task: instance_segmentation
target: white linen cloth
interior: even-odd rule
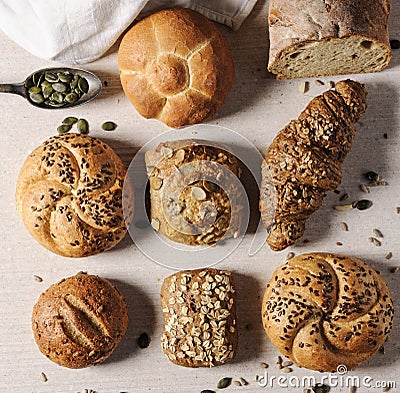
[[[242,23],[254,6],[257,0],[222,0],[216,1],[196,0],[72,0],[0,0],[0,29],[13,40],[32,54],[39,57],[68,64],[78,64],[90,62],[98,58],[107,51],[130,24],[136,19],[158,9],[177,6],[189,8],[196,10],[214,21],[225,24],[235,30],[239,28]]]

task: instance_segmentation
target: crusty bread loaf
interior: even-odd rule
[[[23,165],[19,175],[16,191],[16,205],[27,229],[37,241],[52,252],[69,257],[79,257],[92,255],[114,247],[124,236],[127,230],[124,219],[122,208],[123,197],[122,192],[124,179],[126,171],[122,162],[113,150],[104,142],[86,135],[64,134],[64,135],[52,137],[32,152]],[[133,200],[131,192],[127,192],[124,197]],[[131,213],[127,214],[126,220],[130,220]]]
[[[366,110],[366,92],[364,86],[355,81],[347,80],[336,83],[335,90],[330,90],[313,99],[301,114],[297,120],[292,121],[282,130],[278,134],[269,148],[262,164],[262,178],[260,196],[260,210],[264,225],[269,231],[267,241],[272,250],[279,251],[292,244],[303,235],[307,218],[320,207],[328,190],[334,190],[340,184],[342,176],[341,166],[347,154],[350,150],[355,133],[355,124]]]
[[[219,109],[229,94],[234,79],[234,66],[228,45],[214,24],[205,17],[193,10],[176,8],[157,12],[142,20],[132,27],[124,37],[119,48],[118,59],[122,85],[126,95],[140,114],[146,118],[157,118],[173,128],[201,122]]]
[[[231,272],[217,269],[207,268],[205,269],[181,271],[166,278],[163,283],[161,291],[161,300],[164,319],[164,328],[162,338],[162,349],[169,360],[175,364],[187,367],[214,367],[230,361],[235,355],[237,347],[238,336],[236,314],[236,296],[234,280]]]
[[[242,213],[244,206],[244,196],[239,182],[240,170],[239,162],[233,154],[216,146],[212,146],[209,142],[192,140],[181,140],[159,144],[157,148],[146,152],[145,158],[150,185],[151,221],[153,228],[174,241],[190,245],[199,245],[214,244],[222,238],[236,237],[241,233],[242,219]],[[237,183],[232,180],[233,176]]]
[[[91,275],[83,274],[78,275],[64,279],[48,288],[39,298],[33,309],[32,320],[32,326],[35,340],[41,352],[51,360],[62,366],[72,368],[81,368],[88,367],[101,362],[110,356],[127,331],[128,321],[128,310],[124,298],[117,288],[106,279]]]
[[[276,348],[298,365],[310,369],[329,372],[335,371],[339,365],[345,365],[349,369],[353,369],[374,354],[384,343],[392,326],[393,312],[393,305],[387,285],[378,273],[368,265],[353,257],[322,253],[302,254],[293,258],[275,271],[268,285],[263,299],[262,318],[265,331]]]
[[[280,79],[300,78],[342,74],[374,72],[379,71],[386,67],[391,59],[391,51],[389,42],[388,23],[391,4],[391,0],[270,0],[269,19],[270,51],[268,69]]]

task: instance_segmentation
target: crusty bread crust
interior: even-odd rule
[[[334,372],[339,365],[345,365],[349,370],[354,368],[374,354],[384,343],[391,329],[394,309],[390,294],[385,282],[375,270],[363,262],[353,257],[323,253],[312,253],[296,256],[280,267],[274,272],[265,292],[262,307],[262,318],[265,331],[275,347],[299,366],[319,371]]]
[[[67,134],[52,137],[32,152],[21,168],[16,189],[16,205],[27,229],[37,241],[52,252],[69,257],[80,257],[93,255],[112,248],[121,241],[127,231],[122,210],[123,197],[122,192],[126,170],[121,160],[113,150],[104,142],[86,135]],[[133,202],[132,195],[128,191],[124,196]]]
[[[270,51],[268,69],[280,79],[285,79],[380,71],[388,65],[391,59],[391,51],[389,42],[388,23],[391,4],[391,0],[296,0],[271,0],[269,14]]]
[[[140,21],[127,32],[121,43],[118,54],[118,60],[122,85],[126,95],[140,114],[146,118],[157,118],[173,128],[200,122],[211,116],[220,108],[227,97],[233,84],[234,72],[233,62],[228,45],[214,24],[205,17],[193,10],[177,8],[159,11]]]
[[[320,207],[327,191],[335,189],[340,184],[342,176],[341,167],[346,155],[350,151],[355,133],[355,124],[366,109],[366,91],[363,85],[354,81],[347,80],[336,83],[335,90],[330,90],[313,99],[297,119],[292,121],[282,130],[278,134],[267,151],[262,166],[262,178],[260,194],[260,210],[262,219],[265,226],[269,231],[267,242],[274,251],[282,250],[292,244],[303,235],[306,221],[310,215]]]
[[[199,367],[214,367],[225,363],[233,359],[237,348],[238,336],[236,313],[236,296],[235,285],[232,273],[228,271],[208,268],[204,269],[182,271],[165,278],[161,291],[161,301],[164,318],[164,328],[162,338],[162,349],[169,360],[177,365],[194,368]]]
[[[77,275],[67,278],[51,286],[42,294],[33,308],[32,325],[35,340],[41,352],[51,360],[59,365],[70,368],[81,368],[88,367],[101,362],[110,356],[127,331],[128,321],[128,310],[123,296],[118,289],[107,280],[96,276],[84,274]]]

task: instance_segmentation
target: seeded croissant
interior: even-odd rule
[[[270,230],[267,241],[272,250],[278,251],[282,250],[291,245],[304,234],[306,219],[320,207],[327,191],[336,189],[341,182],[342,174],[341,167],[346,155],[350,151],[355,133],[355,124],[366,109],[366,92],[363,85],[350,79],[336,83],[335,90],[327,91],[312,100],[296,121],[292,121],[282,130],[278,134],[267,151],[262,167],[262,175],[260,205],[261,216],[265,227]]]

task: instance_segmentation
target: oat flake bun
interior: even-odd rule
[[[298,365],[310,369],[328,372],[336,371],[339,365],[345,365],[349,369],[353,369],[373,355],[384,343],[392,326],[393,314],[393,305],[387,285],[378,273],[364,262],[352,257],[323,253],[302,254],[291,259],[275,271],[267,287],[262,304],[262,318],[265,331],[276,348]]]
[[[117,288],[107,280],[94,275],[78,274],[78,275],[64,279],[48,288],[40,297],[33,309],[32,320],[32,326],[35,340],[41,352],[51,360],[59,365],[70,368],[85,368],[101,362],[108,358],[126,333],[128,324],[128,310],[124,298]]]
[[[125,93],[138,112],[146,118],[157,118],[172,128],[198,123],[211,116],[219,109],[229,94],[234,78],[234,66],[228,45],[214,24],[205,17],[192,10],[175,8],[158,12],[142,20],[132,27],[124,37],[119,48],[118,57],[121,81]]]
[[[52,252],[69,257],[80,257],[93,255],[112,248],[123,238],[127,230],[122,210],[122,189],[126,171],[122,162],[113,150],[104,142],[86,135],[67,134],[52,137],[32,152],[23,165],[19,175],[16,191],[16,205],[27,229],[37,241]],[[123,197],[132,199],[132,195],[128,193]]]

